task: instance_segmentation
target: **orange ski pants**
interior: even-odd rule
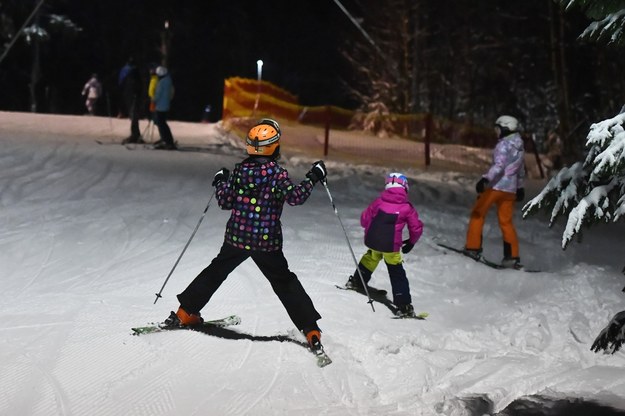
[[[507,243],[511,250],[511,257],[519,257],[519,247],[517,235],[513,222],[513,217],[516,198],[516,194],[491,189],[487,189],[483,193],[479,195],[471,213],[467,234],[465,248],[470,249],[477,250],[481,249],[482,243],[482,231],[486,216],[491,206],[496,205],[499,224],[503,237],[504,244]]]

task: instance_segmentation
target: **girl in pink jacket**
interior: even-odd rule
[[[379,263],[383,259],[387,266],[393,293],[393,302],[398,308],[397,315],[403,317],[414,317],[414,309],[411,303],[411,298],[408,280],[403,266],[402,253],[406,254],[412,249],[423,233],[423,224],[419,218],[418,213],[408,199],[408,181],[405,175],[398,173],[390,173],[386,179],[385,190],[361,213],[361,224],[365,230],[365,237],[364,242],[368,249],[362,257],[354,274],[349,279],[346,286],[358,290],[363,289],[358,270],[367,285]],[[409,233],[409,239],[403,241],[402,232],[406,225]]]

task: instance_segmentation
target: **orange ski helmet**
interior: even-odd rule
[[[247,154],[251,155],[268,156],[277,157],[279,154],[280,137],[281,133],[279,125],[275,120],[266,118],[261,120],[249,130],[246,139]]]

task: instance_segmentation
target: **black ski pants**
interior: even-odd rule
[[[213,295],[233,270],[250,256],[270,283],[274,291],[282,303],[292,321],[299,330],[310,329],[318,329],[316,321],[321,318],[308,295],[295,274],[289,270],[287,261],[282,250],[267,252],[242,250],[224,242],[219,253],[213,260],[190,284],[184,291],[177,296],[181,306],[187,313],[198,313],[209,301]]]
[[[170,128],[167,122],[168,116],[168,112],[157,111],[155,115],[155,123],[159,131],[159,134],[162,141],[169,145],[174,145],[174,141],[172,133]]]

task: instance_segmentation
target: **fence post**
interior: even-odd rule
[[[325,130],[324,151],[324,156],[325,158],[328,154],[329,146],[329,138],[330,126],[331,112],[330,107],[328,104],[325,109]]]
[[[425,120],[425,127],[424,148],[425,164],[426,168],[431,165],[430,145],[433,125],[432,118],[432,114],[427,112]]]

